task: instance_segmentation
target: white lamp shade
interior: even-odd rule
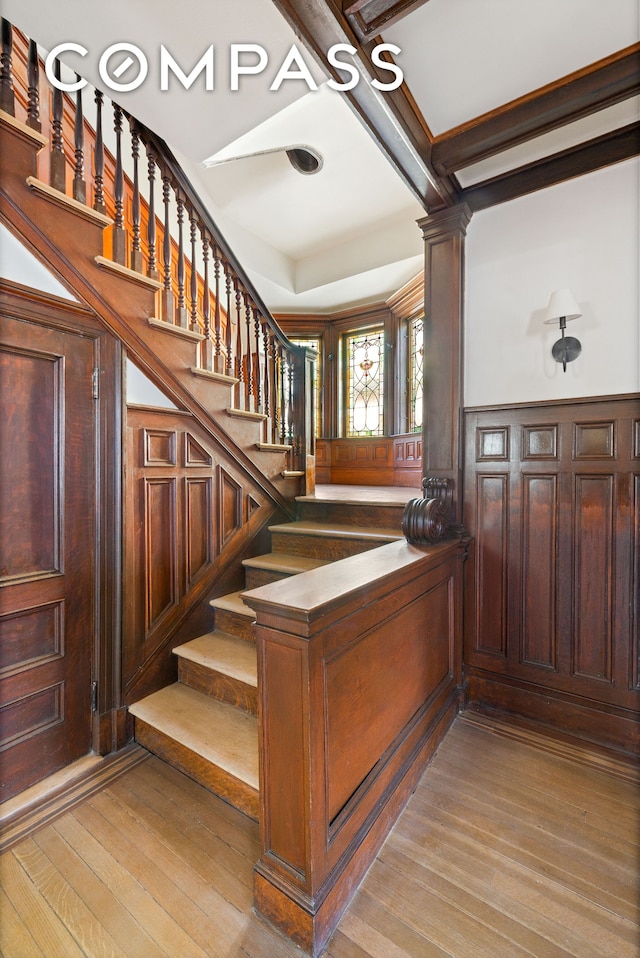
[[[581,311],[571,292],[568,288],[565,288],[554,291],[551,295],[544,317],[543,322],[546,324],[556,323],[560,318],[564,317],[567,321],[575,319],[582,315]]]

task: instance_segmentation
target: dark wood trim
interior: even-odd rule
[[[640,92],[640,44],[637,43],[511,102],[496,110],[476,118],[434,139],[432,150],[432,164],[442,175],[446,175],[517,145],[527,140],[611,106]]]
[[[423,473],[425,477],[446,478],[453,482],[453,521],[460,524],[462,513],[462,440],[461,413],[463,398],[463,346],[464,260],[464,241],[471,214],[469,207],[464,204],[453,209],[434,214],[419,221],[425,242],[425,324],[424,337],[425,351],[423,433]]]
[[[96,757],[95,764],[87,771],[82,771],[75,778],[58,785],[59,776],[52,776],[51,785],[48,779],[33,788],[34,801],[28,802],[28,792],[20,797],[22,802],[16,802],[15,811],[5,815],[0,812],[2,829],[0,841],[0,852],[5,851],[44,825],[49,823],[107,786],[134,767],[148,760],[149,753],[137,745],[133,744],[118,753],[101,760]]]
[[[366,41],[361,44],[339,9],[325,0],[306,0],[302,3],[291,0],[274,0],[276,6],[297,34],[303,38],[307,46],[324,62],[328,48],[337,43],[347,43],[355,47],[357,52],[353,59],[360,75],[359,83],[351,90],[343,94],[348,100],[410,190],[428,212],[454,205],[459,201],[459,189],[455,181],[437,174],[431,163],[431,137],[423,118],[416,111],[405,84],[395,91],[379,91],[370,84],[373,78],[388,82],[388,75],[376,71],[370,59],[373,44]],[[338,82],[344,79],[327,65],[328,70]]]
[[[397,21],[424,4],[428,0],[343,0],[342,9],[357,35],[362,39],[367,40],[373,39],[384,28]]]
[[[590,396],[564,399],[542,400],[528,403],[494,404],[464,407],[465,414],[472,413],[478,413],[494,410],[504,412],[511,410],[528,409],[532,408],[537,409],[551,408],[557,406],[578,406],[582,404],[592,405],[599,403],[622,402],[633,401],[640,402],[640,393],[626,393],[598,396]]]
[[[635,122],[622,128],[608,133],[535,162],[474,185],[463,191],[464,202],[475,212],[537,191],[625,160],[640,154],[640,122]]]

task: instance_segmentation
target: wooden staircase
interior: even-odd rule
[[[253,613],[242,599],[246,592],[290,576],[307,574],[328,563],[360,553],[403,537],[401,531],[404,501],[412,496],[411,490],[364,489],[360,487],[332,492],[331,487],[319,487],[316,495],[299,497],[297,521],[270,526],[272,552],[244,560],[246,589],[211,600],[213,612],[212,631],[173,649],[178,659],[178,681],[129,707],[135,719],[135,737],[138,742],[257,821],[259,802],[258,762],[258,676]]]

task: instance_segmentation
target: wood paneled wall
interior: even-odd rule
[[[414,487],[420,492],[422,475],[422,433],[410,433],[399,436],[333,439],[317,439],[316,444],[316,480],[320,483],[380,485]]]
[[[125,596],[123,667],[125,695],[127,703],[173,679],[176,667],[170,651],[178,642],[177,635],[192,611],[201,607],[208,596],[240,587],[243,581],[222,587],[222,576],[241,576],[240,561],[275,510],[264,494],[187,412],[129,405],[126,425]]]
[[[640,751],[639,615],[640,435],[640,397],[630,397],[474,410],[465,413],[466,437],[464,523],[475,539],[467,572],[465,628],[465,666],[471,702],[504,708],[600,743],[631,751]]]

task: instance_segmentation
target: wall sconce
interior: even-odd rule
[[[552,355],[556,362],[561,362],[566,373],[566,364],[576,359],[581,352],[581,343],[576,337],[565,337],[566,322],[577,318],[582,315],[579,307],[569,289],[565,288],[552,292],[545,314],[544,324],[552,324],[558,321],[561,332],[561,338],[555,342],[552,348]]]

